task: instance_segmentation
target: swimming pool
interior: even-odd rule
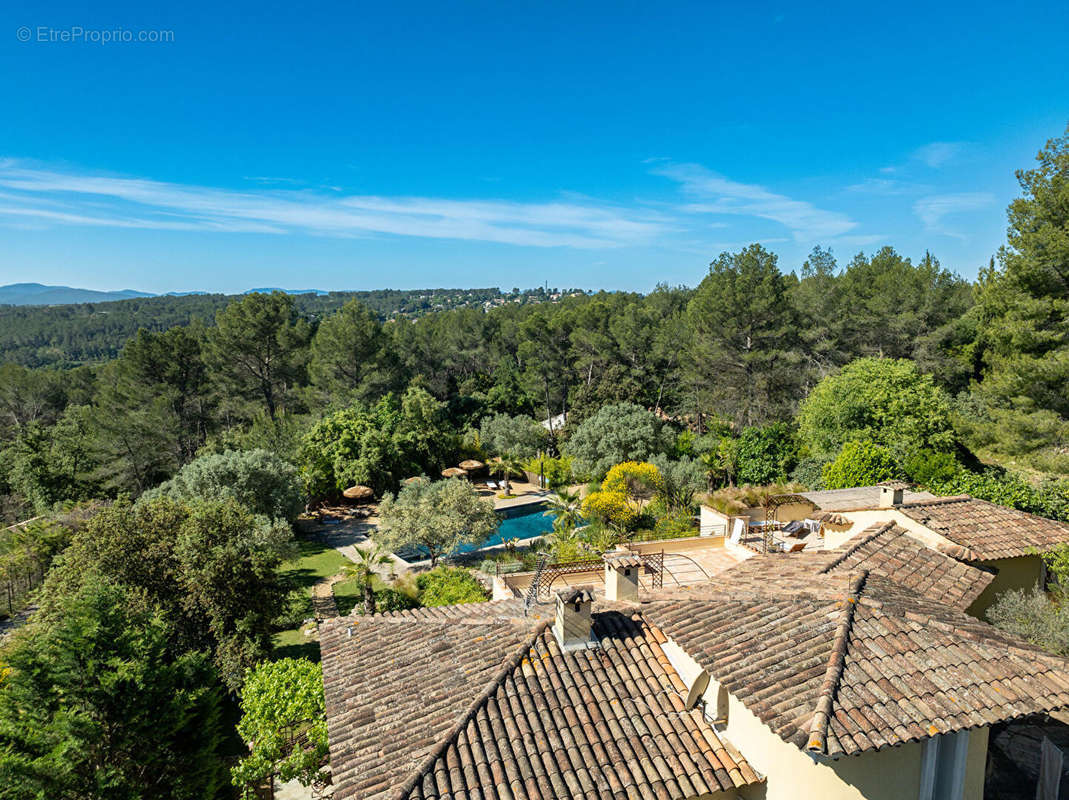
[[[462,545],[457,551],[466,552],[501,544],[510,539],[525,540],[544,535],[552,531],[553,518],[543,515],[547,507],[545,503],[538,503],[512,507],[497,512],[502,518],[496,533],[478,545]]]
[[[497,512],[501,519],[498,530],[488,538],[479,544],[465,544],[458,547],[453,554],[466,553],[501,544],[510,539],[527,540],[544,535],[552,531],[553,518],[544,515],[547,505],[543,503],[533,503],[500,510]],[[410,562],[425,559],[428,554],[420,548],[404,548],[394,552],[398,557]]]

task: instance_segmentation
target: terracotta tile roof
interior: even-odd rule
[[[523,599],[509,599],[490,603],[484,602],[477,602],[445,606],[399,610],[379,614],[375,617],[394,618],[417,618],[431,620],[474,618],[481,620],[525,620]]]
[[[904,529],[893,523],[877,523],[858,534],[837,551],[832,561],[824,568],[825,572],[865,569],[884,575],[898,584],[963,610],[969,607],[995,578],[994,574],[965,564],[926,545],[912,536]]]
[[[850,539],[840,549],[795,553],[758,555],[739,564],[722,575],[728,582],[739,576],[758,576],[773,573],[798,577],[835,572],[856,572],[863,569],[891,578],[896,584],[963,610],[969,607],[995,577],[993,573],[966,564],[925,545],[893,522],[883,522],[871,526]]]
[[[738,788],[761,780],[743,759],[720,739],[699,710],[684,710],[685,688],[660,647],[666,638],[632,609],[598,608],[593,616],[600,647],[563,654],[545,619],[510,619],[508,603],[484,603],[481,614],[472,609],[436,618],[425,612],[366,618],[338,618],[320,627],[332,768],[337,800],[403,798],[538,798],[633,797],[684,798]]]
[[[613,552],[604,554],[603,559],[606,563],[618,568],[631,567],[642,568],[644,563],[641,555],[637,553],[623,552]]]
[[[949,554],[964,560],[988,560],[1028,555],[1034,550],[1047,551],[1064,542],[1069,542],[1069,525],[967,496],[960,496],[906,503],[896,507],[905,515],[942,535],[961,549],[948,549]]]
[[[802,749],[833,756],[847,755],[1069,706],[1069,660],[1053,657],[960,611],[897,586],[893,581],[878,574],[833,572],[826,574],[737,574],[730,572],[731,580],[649,601],[642,612],[778,735]]]

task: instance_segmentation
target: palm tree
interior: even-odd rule
[[[554,517],[554,530],[559,532],[574,529],[581,520],[580,515],[581,502],[578,492],[573,492],[565,488],[557,490],[556,494],[547,500],[548,507],[543,515]]]
[[[356,548],[357,560],[345,569],[345,575],[362,583],[364,598],[364,615],[371,615],[375,613],[375,599],[372,581],[373,577],[376,573],[375,567],[388,565],[392,565],[393,561],[389,553],[376,543],[367,549]]]
[[[495,474],[501,475],[502,479],[502,487],[505,495],[510,495],[509,475],[523,472],[523,463],[518,459],[508,454],[503,454],[494,464]]]

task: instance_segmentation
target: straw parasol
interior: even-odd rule
[[[473,459],[470,459],[460,462],[459,467],[469,472],[480,470],[485,466],[482,462]]]
[[[468,473],[466,470],[458,467],[451,467],[442,471],[442,476],[446,478],[453,478],[466,477]]]
[[[401,481],[402,485],[410,485],[424,480],[423,476],[412,476]]]
[[[374,497],[374,492],[372,488],[364,485],[356,485],[346,488],[342,493],[344,497],[352,500],[361,501],[369,500]]]

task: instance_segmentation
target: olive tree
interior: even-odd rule
[[[407,484],[397,495],[387,494],[380,505],[380,524],[377,539],[384,546],[393,550],[410,547],[422,548],[434,567],[440,558],[465,543],[476,544],[482,542],[496,530],[499,522],[492,501],[482,499],[470,484],[460,479],[450,479],[436,482],[420,479]]]
[[[173,478],[145,495],[150,496],[167,496],[182,502],[218,499],[231,497],[255,513],[274,519],[294,520],[304,506],[296,468],[266,450],[230,451],[202,456],[183,467]]]
[[[565,451],[575,459],[574,465],[576,471],[596,480],[602,479],[612,466],[625,461],[647,462],[651,456],[668,452],[671,445],[671,440],[658,417],[645,409],[632,403],[617,403],[604,406],[596,413],[582,422],[565,446]]]
[[[479,431],[480,442],[485,449],[496,455],[509,455],[523,459],[534,456],[538,451],[545,448],[548,442],[548,431],[531,417],[524,415],[511,416],[506,414],[499,414],[483,419]]]

